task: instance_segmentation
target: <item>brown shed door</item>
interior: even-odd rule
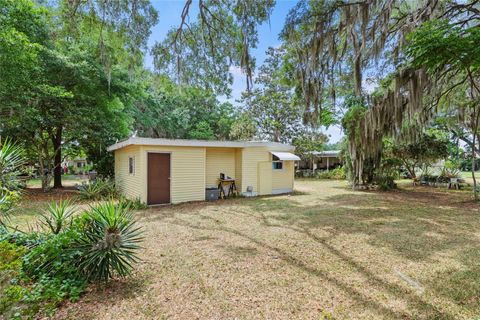
[[[162,153],[148,153],[148,198],[147,200],[149,205],[155,204],[159,204],[170,203],[170,154]]]

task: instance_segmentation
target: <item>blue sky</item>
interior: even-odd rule
[[[296,1],[286,0],[277,0],[276,4],[269,21],[260,26],[258,30],[259,34],[259,40],[258,47],[252,50],[252,54],[256,57],[257,63],[257,67],[261,65],[265,58],[265,51],[270,47],[277,47],[281,42],[278,36],[282,29],[286,17],[291,8],[296,4]],[[149,41],[150,48],[158,41],[162,41],[171,27],[176,26],[180,23],[180,16],[185,3],[185,0],[152,0],[152,3],[159,13],[159,22],[153,29]],[[232,86],[232,97],[230,100],[233,104],[240,96],[241,92],[245,90],[246,86],[245,76],[241,74],[240,70],[233,68],[231,70],[234,77],[234,82]],[[336,142],[341,138],[342,134],[338,127],[332,127],[325,131],[330,137],[330,142]],[[194,0],[190,12],[191,19],[196,19],[198,3]],[[153,60],[151,56],[146,56],[145,61],[146,67],[153,69]]]

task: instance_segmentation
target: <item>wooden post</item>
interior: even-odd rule
[[[327,159],[327,173],[329,170],[329,157],[325,158]]]

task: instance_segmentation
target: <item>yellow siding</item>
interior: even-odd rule
[[[285,189],[293,189],[294,166],[294,161],[283,161],[283,169],[281,170],[273,170],[272,168],[272,189],[274,190]]]
[[[236,177],[236,168],[235,163],[236,153],[235,155],[236,148],[206,148],[206,186],[217,186],[220,173],[222,173],[235,179]]]
[[[139,198],[143,199],[142,195],[143,191],[143,178],[145,169],[144,160],[141,154],[141,146],[128,146],[128,147],[115,151],[115,183],[120,193],[131,199]],[[129,174],[129,157],[134,157],[135,165],[135,169],[134,174]]]
[[[115,180],[120,192],[130,199],[140,198],[143,202],[147,202],[147,152],[165,152],[171,154],[171,203],[176,203],[190,201],[201,201],[205,199],[205,186],[217,185],[217,180],[221,172],[236,179],[237,187],[240,192],[246,192],[247,186],[253,186],[253,193],[264,194],[293,189],[294,167],[294,161],[284,161],[284,168],[280,170],[272,170],[270,149],[268,147],[224,148],[159,146],[129,146],[115,151]],[[132,175],[128,173],[128,157],[135,157],[135,173]]]
[[[266,147],[249,147],[243,149],[242,156],[242,187],[241,191],[246,192],[247,186],[252,186],[254,194],[259,192],[258,181],[258,162],[270,161],[271,157],[269,151]]]
[[[269,160],[268,162],[258,162],[258,193],[261,195],[267,195],[272,193],[272,164]]]
[[[147,152],[167,152],[171,154],[171,176],[170,183],[171,190],[170,194],[171,198],[171,203],[177,203],[191,201],[200,201],[205,200],[205,148],[201,147],[186,147],[154,146],[142,146],[142,152],[146,159]],[[142,199],[146,202],[147,198],[147,171],[145,168],[143,178],[143,195]]]
[[[236,185],[239,192],[243,191],[242,190],[242,149],[236,149],[235,156],[235,169]]]
[[[205,148],[201,147],[172,147],[150,146],[130,146],[115,151],[115,180],[120,192],[127,197],[133,199],[139,197],[143,202],[147,202],[147,152],[166,152],[171,154],[171,177],[170,181],[171,185],[171,203],[176,203],[190,201],[200,201],[205,199]],[[135,175],[128,174],[128,159],[131,155],[135,157]]]

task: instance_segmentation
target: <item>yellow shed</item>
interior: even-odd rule
[[[267,142],[211,141],[193,140],[180,140],[145,138],[133,137],[110,146],[107,150],[115,152],[115,182],[120,192],[128,198],[133,199],[138,198],[143,202],[151,205],[158,204],[205,200],[205,188],[217,187],[222,173],[227,180],[234,180],[239,193],[245,195],[259,195],[289,193],[293,191],[294,177],[294,161],[301,160],[293,153],[294,147],[286,144]]]

